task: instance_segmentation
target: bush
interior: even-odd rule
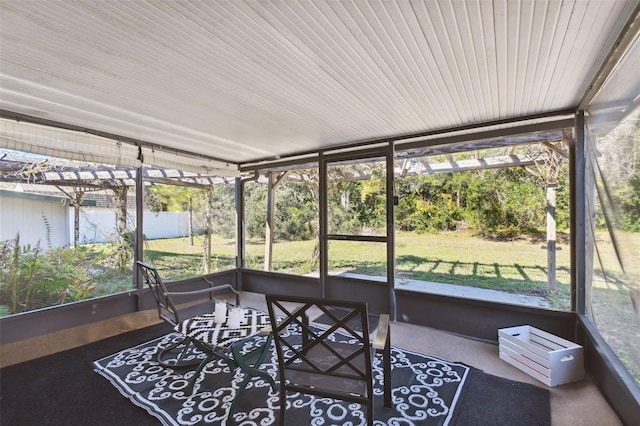
[[[480,173],[480,178],[472,181],[469,190],[466,215],[472,228],[482,235],[490,235],[510,238],[523,233],[534,233],[545,224],[546,207],[544,188],[536,184],[523,169],[500,169],[498,170],[486,170]]]
[[[0,242],[0,312],[4,315],[28,311],[83,299],[91,296],[96,286],[89,271],[99,263],[102,255],[98,252],[87,247],[71,248],[54,248],[43,252],[39,244],[34,247],[20,245],[19,235],[13,240]]]

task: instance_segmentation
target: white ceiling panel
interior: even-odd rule
[[[47,1],[0,0],[0,109],[135,139],[232,162],[245,162],[369,140],[451,128],[567,109],[577,106],[638,1],[601,0],[335,1],[155,1],[107,0]]]

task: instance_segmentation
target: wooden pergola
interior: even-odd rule
[[[142,181],[147,184],[164,184],[208,189],[213,185],[234,182],[231,178],[205,175],[177,170],[154,167],[145,167],[137,168],[117,166],[85,164],[69,161],[39,160],[13,159],[9,160],[2,158],[0,162],[0,182],[25,183],[52,186],[69,198],[74,209],[74,247],[79,240],[80,216],[80,209],[86,193],[91,192],[109,190],[115,194],[116,206],[116,218],[118,236],[122,237],[126,231],[127,199],[128,189],[136,186],[136,176],[139,170],[142,174]],[[211,197],[207,191],[207,208],[211,210]],[[211,253],[210,232],[207,232],[208,243],[206,245]],[[208,214],[207,230],[211,229],[211,215]],[[192,221],[190,217],[189,232],[192,236]],[[205,262],[205,268],[209,273],[210,262]]]

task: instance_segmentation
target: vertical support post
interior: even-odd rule
[[[276,189],[283,181],[289,172],[285,172],[276,177],[275,173],[269,171],[268,176],[268,187],[267,206],[265,232],[265,254],[264,271],[272,271],[273,234],[274,227],[275,199],[275,193]]]
[[[68,192],[63,188],[57,185],[56,186],[57,189],[62,192],[71,199],[71,203],[74,209],[74,214],[73,247],[77,248],[79,240],[80,232],[80,209],[84,196],[84,191],[80,188],[74,187],[72,191]]]
[[[204,272],[208,275],[211,271],[212,241],[212,219],[213,185],[210,185],[207,190],[206,195],[206,203],[205,210],[206,226],[204,242],[203,241],[204,247]]]
[[[133,244],[129,244],[127,232],[127,200],[128,186],[116,186],[111,188],[115,196],[116,209],[115,210],[116,216],[117,248],[117,253],[116,260],[118,269],[125,270],[128,266],[128,261],[132,259],[134,254],[129,251],[130,250],[135,252],[135,241],[132,241]]]
[[[326,298],[326,278],[328,274],[328,248],[327,231],[328,227],[327,222],[328,221],[327,214],[328,210],[327,201],[327,194],[328,188],[327,183],[328,179],[327,174],[328,170],[326,160],[322,151],[319,154],[319,241],[319,275],[320,293],[322,298]]]
[[[245,247],[244,228],[244,181],[238,176],[235,180],[234,190],[235,198],[236,232],[235,231],[236,250],[236,256],[235,260],[236,270],[235,276],[236,280],[236,288],[238,291],[242,291],[242,274],[240,271],[244,266]]]
[[[586,184],[585,173],[586,167],[585,144],[585,122],[584,111],[577,111],[575,119],[575,140],[570,149],[570,157],[572,165],[570,177],[571,201],[571,272],[572,298],[572,309],[579,314],[585,314],[586,310],[585,286],[587,265],[585,261],[586,233],[585,221],[586,217]]]
[[[275,203],[275,194],[274,175],[273,171],[268,173],[267,192],[267,204],[265,228],[265,244],[264,267],[264,271],[271,271],[272,269],[273,234],[273,223]]]
[[[73,205],[74,209],[74,231],[73,248],[77,248],[79,240],[80,217],[80,203],[76,200],[75,200]]]
[[[79,241],[80,231],[80,209],[81,205],[84,195],[84,191],[79,189],[75,192],[73,201],[74,211],[74,248],[78,248],[77,247]]]
[[[597,191],[596,186],[596,174],[594,161],[596,148],[595,145],[596,141],[585,134],[585,155],[586,159],[585,168],[585,245],[584,263],[585,265],[584,284],[584,303],[585,309],[584,314],[593,319],[591,308],[594,258],[595,253],[596,229]]]
[[[396,199],[395,196],[395,169],[394,171],[395,148],[394,141],[390,142],[386,156],[386,211],[387,263],[387,276],[388,296],[387,307],[391,320],[395,320],[395,234],[395,223],[394,208]]]
[[[135,182],[136,186],[136,240],[134,257],[135,255],[134,263],[138,260],[143,261],[144,235],[143,223],[144,205],[144,194],[143,171],[143,167],[138,167],[136,174],[136,178]]]
[[[143,252],[144,237],[143,226],[144,198],[143,167],[141,166],[137,168],[135,177],[136,207],[136,222],[134,244],[134,260],[133,265],[136,265],[136,261],[144,261]],[[133,273],[134,283],[138,294],[137,301],[139,311],[143,309],[141,293],[143,289],[143,281],[141,275],[137,267],[133,266]],[[139,148],[139,157],[142,155]]]
[[[235,203],[236,225],[236,269],[244,268],[244,246],[245,242],[244,233],[244,186],[245,182],[240,178],[235,178]]]
[[[557,291],[556,272],[556,185],[555,183],[548,183],[546,187],[547,213],[546,219],[547,231],[547,259],[548,281],[548,289],[551,293]]]
[[[193,233],[193,212],[192,197],[189,197],[188,206],[188,213],[189,231],[188,229],[189,237],[189,242],[190,246],[194,246]]]

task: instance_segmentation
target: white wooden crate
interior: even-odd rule
[[[499,344],[499,357],[505,361],[551,387],[583,379],[584,373],[583,348],[579,345],[546,332],[527,325],[501,329],[498,330]]]

